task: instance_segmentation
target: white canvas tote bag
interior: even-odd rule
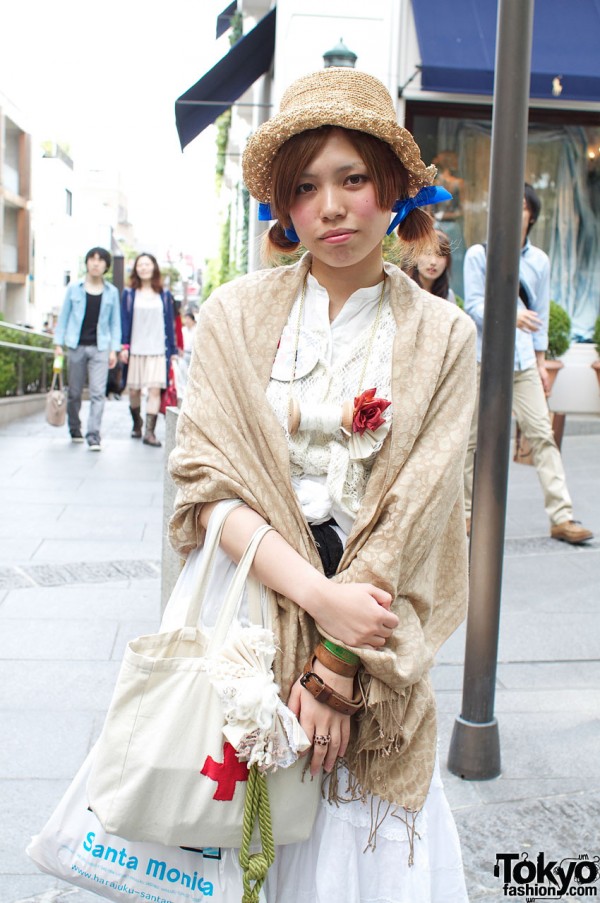
[[[196,593],[188,601],[184,625],[179,629],[137,638],[128,644],[112,701],[97,746],[88,786],[89,804],[106,831],[130,840],[154,841],[169,846],[204,847],[241,847],[243,814],[249,763],[267,773],[274,843],[284,844],[306,839],[311,832],[320,795],[320,780],[305,774],[307,760],[296,756],[311,745],[292,712],[280,701],[271,668],[276,646],[271,629],[256,623],[262,619],[256,593],[250,593],[252,624],[242,628],[236,618],[255,551],[269,526],[257,530],[238,566],[213,629],[198,627],[205,593],[223,522],[209,532]]]

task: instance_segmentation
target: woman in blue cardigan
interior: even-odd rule
[[[154,256],[143,252],[135,259],[130,280],[131,288],[125,289],[121,300],[122,346],[121,358],[126,367],[124,378],[129,395],[131,412],[133,423],[132,438],[142,438],[141,398],[143,389],[147,391],[146,418],[143,443],[155,447],[162,445],[155,435],[157,417],[160,409],[161,392],[168,384],[168,375],[171,359],[177,355],[174,336],[174,315],[173,300],[170,292],[163,290],[160,269]]]

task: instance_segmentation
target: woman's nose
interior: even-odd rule
[[[323,188],[321,195],[321,216],[325,219],[331,219],[344,215],[345,211],[345,207],[343,203],[343,199],[335,186],[328,186]]]

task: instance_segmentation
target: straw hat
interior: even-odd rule
[[[409,191],[412,196],[422,187],[433,184],[437,169],[433,166],[426,167],[421,158],[420,151],[410,132],[398,125],[393,101],[385,86],[376,78],[366,73],[349,68],[330,67],[302,77],[288,87],[281,100],[280,112],[259,127],[247,142],[242,161],[244,181],[251,195],[261,203],[270,203],[271,177],[273,161],[281,146],[290,138],[299,133],[325,125],[331,125],[365,132],[375,136],[388,144],[409,173]]]

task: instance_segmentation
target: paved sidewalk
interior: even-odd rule
[[[0,429],[0,622],[3,640],[0,655],[0,711],[4,731],[0,748],[0,848],[0,903],[89,903],[99,899],[39,873],[23,852],[30,836],[44,824],[99,732],[127,639],[156,628],[160,609],[160,568],[164,453],[130,439],[127,401],[106,402],[102,453],[71,445],[65,431],[47,427],[41,414]],[[461,700],[464,627],[444,646],[434,672],[440,715],[440,751],[446,789],[460,831],[471,902],[505,899],[501,879],[493,875],[497,853],[526,853],[534,863],[540,851],[553,859],[600,855],[600,604],[600,540],[578,549],[550,540],[535,471],[519,464],[511,467],[496,708],[502,749],[502,776],[494,781],[464,782],[445,771],[449,740]],[[600,434],[566,435],[562,449],[577,516],[600,537]]]

